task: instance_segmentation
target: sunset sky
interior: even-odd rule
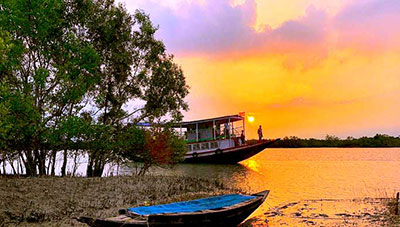
[[[380,132],[396,136],[400,134],[400,2],[396,0],[337,0],[333,1],[319,0],[236,0],[232,1],[216,0],[120,0],[131,13],[140,8],[148,13],[154,24],[159,25],[157,37],[165,43],[168,52],[175,55],[175,61],[182,67],[190,87],[190,94],[187,99],[191,110],[184,113],[186,120],[190,120],[232,114],[244,111],[255,116],[255,122],[247,125],[247,138],[255,138],[257,126],[262,124],[266,138],[290,136],[323,138],[326,134],[335,135],[344,138],[348,136],[370,136]]]

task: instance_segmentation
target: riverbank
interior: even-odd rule
[[[166,203],[198,198],[220,194],[236,192],[216,180],[207,180],[195,177],[173,176],[126,176],[95,178],[87,178],[79,177],[71,178],[51,177],[31,178],[2,176],[0,180],[0,226],[85,226],[72,218],[79,216],[108,217],[116,215],[119,208]]]

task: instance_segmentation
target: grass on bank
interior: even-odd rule
[[[400,213],[399,201],[397,201],[396,197],[392,198],[387,202],[387,209],[385,215],[386,222],[388,225],[389,226],[400,226],[400,215],[398,214],[396,214],[396,208],[398,209],[398,213]]]
[[[179,176],[118,176],[120,177],[89,178],[77,177],[73,178],[49,177],[33,178],[11,177],[0,177],[0,226],[42,225],[49,226],[76,226],[80,225],[73,218],[79,216],[106,217],[115,216],[119,208],[131,207],[180,201],[227,193],[233,193],[238,191],[227,187],[219,181]]]

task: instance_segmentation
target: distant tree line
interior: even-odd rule
[[[271,143],[271,147],[280,148],[290,148],[313,147],[400,147],[400,137],[395,137],[383,134],[377,134],[372,137],[359,137],[361,138],[348,137],[345,139],[341,139],[335,136],[327,135],[325,139],[317,139],[311,138],[307,139],[303,139],[293,136],[284,138],[272,144]]]
[[[177,162],[185,151],[184,141],[169,128],[138,128],[136,123],[143,121],[159,123],[167,118],[172,122],[182,120],[181,111],[189,108],[184,100],[189,91],[181,68],[173,60],[173,56],[167,53],[164,44],[153,36],[158,29],[151,22],[148,15],[141,11],[129,14],[123,5],[116,5],[113,0],[2,0],[0,4],[0,165],[13,164],[17,159],[27,176],[48,175],[55,175],[56,156],[61,154],[63,158],[61,174],[66,175],[67,159],[83,153],[88,155],[87,177],[102,176],[105,165],[110,162],[135,161],[144,163],[141,175],[151,164],[169,164]]]

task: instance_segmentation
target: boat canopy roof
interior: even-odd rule
[[[244,120],[244,115],[237,114],[235,115],[230,115],[224,116],[205,119],[196,120],[177,123],[173,123],[175,124],[169,126],[176,128],[195,128],[197,123],[201,128],[208,127],[213,127],[214,123],[216,125],[220,125],[222,124],[235,122]],[[136,124],[137,126],[148,127],[152,126],[153,125],[147,122],[140,122]],[[162,124],[158,126],[163,126],[163,124]]]
[[[196,125],[196,124],[213,125],[214,121],[216,125],[217,124],[222,124],[231,122],[240,121],[244,119],[245,118],[239,115],[229,115],[227,116],[217,117],[213,118],[197,120],[183,122],[175,124],[174,127],[179,128],[179,127],[186,128],[190,128]]]

